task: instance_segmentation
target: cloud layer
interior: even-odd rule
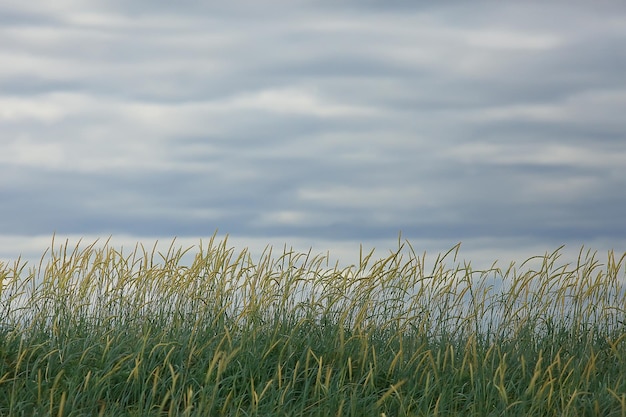
[[[246,241],[322,242],[331,248],[355,242],[370,244],[393,241],[401,230],[404,237],[438,248],[461,241],[475,242],[478,250],[524,247],[592,244],[623,251],[626,240],[626,119],[621,115],[626,107],[626,7],[620,5],[554,4],[468,4],[416,6],[410,1],[391,6],[370,2],[323,2],[316,4],[275,1],[175,7],[166,2],[82,2],[69,1],[0,5],[0,134],[2,138],[0,189],[0,234],[7,239],[59,235],[198,238],[212,235],[216,229]],[[2,249],[2,258],[15,258],[15,246]]]

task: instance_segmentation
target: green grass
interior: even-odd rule
[[[381,260],[362,252],[359,265],[343,269],[329,267],[325,257],[287,251],[274,256],[270,247],[256,262],[246,251],[239,253],[214,237],[206,246],[192,249],[169,248],[167,254],[139,246],[126,254],[110,246],[52,247],[38,266],[29,269],[21,262],[0,266],[0,416],[352,416],[626,416],[626,298],[623,286],[625,257],[609,253],[603,265],[594,253],[581,251],[577,264],[559,264],[559,250],[506,269],[473,270],[471,265],[456,263],[458,246],[436,258],[433,268],[425,271],[426,257],[415,252],[408,242]]]

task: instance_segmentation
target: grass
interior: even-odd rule
[[[618,258],[611,252],[602,265],[594,253],[581,251],[576,265],[559,264],[559,250],[503,270],[494,267],[481,272],[456,261],[458,246],[436,258],[433,269],[425,272],[426,259],[406,243],[386,257],[375,259],[372,252],[361,254],[359,265],[343,269],[329,267],[325,257],[287,251],[274,256],[270,247],[256,263],[247,251],[238,253],[213,237],[206,246],[193,249],[170,247],[166,254],[139,246],[128,254],[111,247],[53,245],[37,267],[28,269],[19,259],[12,265],[0,265],[0,415],[13,416],[395,416],[626,416],[626,298],[623,286],[625,255]],[[182,261],[193,254],[193,262]]]

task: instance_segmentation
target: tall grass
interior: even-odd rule
[[[348,268],[329,267],[327,258],[285,250],[275,256],[270,248],[256,261],[245,250],[239,253],[214,237],[204,247],[184,249],[171,246],[165,254],[139,245],[128,254],[109,246],[53,246],[38,266],[28,270],[19,259],[12,265],[0,265],[0,415],[15,416],[387,416],[626,416],[626,297],[623,285],[625,255],[618,258],[611,252],[602,265],[591,252],[582,251],[576,264],[559,264],[559,250],[504,269],[473,270],[471,265],[457,263],[458,245],[435,259],[433,268],[425,271],[426,254],[418,255],[407,242],[384,258],[374,259],[373,252],[361,254],[359,264]],[[182,261],[191,254],[194,262]]]

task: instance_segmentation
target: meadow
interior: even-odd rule
[[[399,242],[398,250],[378,258],[371,252],[361,252],[359,264],[344,268],[329,264],[326,256],[268,248],[260,258],[254,260],[247,250],[237,252],[214,237],[194,248],[178,248],[174,243],[164,252],[138,245],[128,253],[107,245],[54,244],[37,265],[26,265],[20,260],[0,266],[0,416],[355,416],[363,417],[436,416],[626,416],[626,331],[625,254],[598,255],[582,248],[576,263],[561,263],[559,249],[501,269],[496,263],[488,270],[473,270],[470,263],[457,261],[459,246],[437,256],[426,271],[426,254],[418,254],[408,242]]]

